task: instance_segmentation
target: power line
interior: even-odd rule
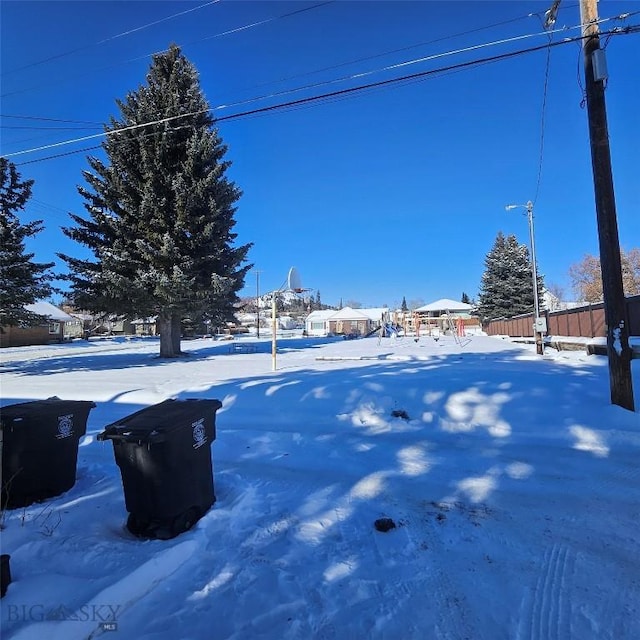
[[[68,140],[43,145],[29,149],[5,154],[5,157],[13,157],[97,138],[106,137],[113,134],[148,126],[166,123],[181,118],[199,115],[209,111],[216,111],[264,100],[270,99],[313,88],[361,78],[384,71],[396,70],[402,67],[411,65],[457,54],[469,52],[496,45],[510,43],[540,35],[548,35],[547,32],[532,34],[527,34],[462,48],[386,66],[380,69],[357,73],[348,76],[273,93],[233,103],[220,105],[205,110],[158,119],[154,121],[143,123]],[[549,43],[529,50],[536,51],[552,45]],[[614,18],[604,18],[601,22],[609,21]],[[251,111],[250,113],[256,113],[269,109]],[[340,92],[327,94],[339,96]],[[577,26],[570,29],[581,28],[581,24]],[[301,104],[298,100],[291,104]],[[396,78],[389,82],[398,82]],[[227,116],[217,120],[226,120]],[[406,77],[419,77],[411,75]],[[430,73],[426,71],[423,75]]]
[[[245,88],[253,88],[287,81],[298,78],[316,74],[375,59],[421,47],[487,30],[513,23],[525,19],[529,18],[531,14],[524,16],[461,32],[459,32],[445,36],[395,49],[359,58],[329,66],[263,83]]]
[[[331,4],[338,0],[327,0],[324,2],[292,11],[256,22],[239,26],[229,30],[205,37],[201,39],[189,42],[182,46],[187,46],[199,43],[208,40],[239,32],[278,20],[282,19]],[[47,86],[60,85],[61,79],[57,77],[55,83],[50,83],[42,84],[1,94],[0,97],[4,98],[21,94]],[[98,72],[116,68],[129,63],[147,59],[162,52],[158,51],[122,61],[118,63],[100,68]],[[68,79],[83,77],[87,75],[95,75],[97,71],[92,71],[91,73],[81,74]],[[70,53],[74,53],[89,47],[84,47]],[[218,2],[223,0],[214,0]]]
[[[478,65],[507,59],[534,52],[583,40],[587,36],[580,35],[555,42],[478,59],[416,73],[357,86],[268,106],[216,118],[216,122],[229,121],[310,104],[381,87],[396,85],[402,82],[406,82],[457,70],[466,69]],[[98,137],[111,135],[148,126],[170,122],[182,118],[195,116],[213,109],[208,109],[190,113],[173,116],[146,123],[109,131],[102,134],[98,134],[39,148],[5,155],[7,157],[32,152]],[[38,159],[31,161],[19,163],[18,166],[42,161],[82,152],[88,150],[101,148],[96,146]],[[619,35],[632,33],[640,30],[640,26],[634,26],[630,29],[617,30],[611,35]],[[609,32],[601,32],[605,35]]]
[[[36,126],[38,125],[24,126],[0,125],[0,129],[13,130],[41,130],[46,131],[69,130],[83,130],[100,128],[104,125],[76,126],[75,127],[69,126]]]
[[[91,121],[61,119],[46,117],[29,116],[21,115],[0,114],[0,118],[7,118],[27,120],[47,121],[56,122],[68,123],[83,124],[90,124],[94,125],[103,126],[103,123]]]
[[[494,46],[512,43],[522,40],[549,34],[544,31],[536,33],[510,37],[470,46],[408,60],[372,70],[355,73],[337,78],[309,84],[299,87],[288,89],[219,106],[214,108],[216,110],[248,104],[258,101],[275,98],[309,89],[313,89],[323,86],[358,79],[382,72],[395,70],[404,67],[463,53],[467,53]],[[570,28],[563,28],[555,31],[580,30],[582,25],[578,25]]]
[[[560,46],[572,42],[584,39],[584,36],[575,36],[557,42],[538,46],[465,62],[389,79],[309,97],[247,111],[217,118],[216,122],[231,120],[254,114],[267,112],[298,105],[305,104],[337,96],[350,94],[378,87],[387,86],[410,80],[426,77],[457,69],[467,68],[481,64],[502,60],[537,51],[550,47]]]
[[[426,45],[447,40],[518,21],[538,14],[531,13],[521,17],[458,33],[428,41],[354,60],[345,62],[332,66],[260,84],[254,86],[258,87],[276,83],[341,67]],[[259,100],[276,97],[290,93],[359,77],[363,75],[375,73],[394,68],[390,66],[370,71],[363,74],[355,74],[341,78],[307,85],[292,89],[252,98],[246,100],[228,104],[222,107],[237,106]],[[11,118],[19,118],[39,120],[76,123],[84,123],[87,121],[63,120],[48,118],[40,118],[33,116],[25,116],[0,114],[0,117]],[[330,1],[271,18],[266,21],[271,21],[313,9],[334,2],[335,0]],[[440,54],[412,60],[400,64],[412,64],[432,59],[437,57],[465,51],[465,48]],[[624,19],[640,13],[640,11],[602,19],[599,22]],[[537,34],[527,34],[510,39],[513,41],[538,35],[549,34],[545,31]],[[495,41],[495,45],[510,41],[509,40]],[[486,43],[476,47],[489,46],[494,43]],[[581,24],[568,29],[575,29],[582,28]],[[103,125],[103,123],[87,122],[89,124]],[[125,62],[130,62],[142,58],[136,58]],[[564,28],[555,31],[563,31],[568,30]]]
[[[143,30],[147,28],[206,7],[222,1],[223,0],[212,0],[203,4],[166,17],[126,31],[114,35],[94,43],[73,49],[26,65],[2,72],[0,75],[5,76],[16,72],[21,71],[65,57],[69,56],[112,41],[117,39]]]
[[[43,161],[50,160],[77,154],[92,150],[100,149],[103,145],[95,145],[95,146],[79,149],[42,158],[26,161],[20,163],[16,163],[16,166],[22,166],[37,163]]]
[[[543,163],[544,147],[545,125],[547,96],[550,62],[551,49],[548,47],[546,57],[544,83],[543,86],[543,95],[541,111],[540,136],[539,157],[537,178],[533,201],[534,206],[536,204],[541,182]]]
[[[528,14],[523,16],[460,32],[395,49],[351,60],[314,70],[246,87],[243,89],[257,88],[316,74],[375,59],[448,40],[503,26],[529,18],[533,14]],[[237,32],[272,21],[330,4],[336,0],[332,0],[315,5],[236,28],[181,45],[188,46],[206,40]],[[102,70],[114,68],[132,62],[147,58],[161,52],[156,52],[134,58],[103,68]],[[64,122],[77,122],[70,120],[60,120],[27,116],[8,115],[0,114],[0,117],[49,120]],[[32,89],[26,89],[14,93],[21,93]],[[100,125],[103,123],[90,123]],[[4,97],[12,94],[4,94]]]
[[[540,139],[538,165],[538,169],[536,183],[533,200],[533,206],[537,202],[541,181],[543,165],[546,107],[551,54],[551,49],[548,48],[546,54],[542,104],[541,108]],[[554,25],[557,19],[558,11],[561,0],[554,0],[552,6],[544,14],[545,19],[542,26],[545,30]],[[549,43],[552,43],[552,34],[548,33]]]

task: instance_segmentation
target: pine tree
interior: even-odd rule
[[[403,313],[407,313],[408,309],[408,304],[407,306],[406,298],[403,296],[401,307],[401,309]]]
[[[322,306],[320,293],[319,289],[316,293],[315,304],[315,309],[320,310],[322,309]]]
[[[250,244],[234,247],[234,216],[241,191],[224,175],[231,163],[224,159],[227,150],[219,136],[200,86],[197,71],[175,45],[166,52],[155,55],[143,86],[117,102],[121,119],[111,118],[103,148],[108,159],[108,164],[95,157],[88,157],[90,169],[82,173],[88,186],[78,186],[90,218],[71,215],[77,226],[63,230],[68,236],[91,249],[95,260],[84,260],[61,255],[68,265],[74,303],[82,308],[141,316],[156,316],[161,336],[160,357],[173,357],[180,354],[181,318],[208,319],[217,323],[231,318],[246,274],[252,265],[245,263]]]
[[[509,317],[534,311],[534,300],[531,267],[528,248],[524,245],[519,245],[514,235],[505,236],[499,231],[492,249],[485,258],[485,272],[483,273],[478,307],[481,318],[485,321],[501,317]],[[543,287],[543,277],[538,275],[538,291],[540,300]]]
[[[44,226],[41,219],[22,225],[16,212],[23,210],[31,196],[33,180],[22,180],[14,164],[4,158],[0,158],[0,326],[13,325],[27,326],[43,322],[43,317],[25,310],[24,306],[50,296],[53,290],[51,283],[54,277],[50,270],[54,263],[38,263],[33,261],[34,253],[26,253],[25,240],[38,234]]]
[[[470,300],[468,295],[464,292],[463,291],[461,298],[461,302],[465,304],[470,304]]]

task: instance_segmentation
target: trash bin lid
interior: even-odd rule
[[[143,409],[127,416],[106,426],[103,432],[98,436],[98,440],[115,439],[143,442],[161,442],[171,432],[204,418],[210,419],[215,426],[215,413],[223,404],[217,399],[198,399],[177,400],[171,399]]]
[[[56,397],[46,399],[31,401],[9,405],[0,409],[0,418],[3,423],[25,421],[25,422],[50,416],[53,412],[70,411],[83,408],[89,410],[97,406],[93,401],[63,400]]]

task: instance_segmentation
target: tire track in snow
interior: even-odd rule
[[[545,552],[542,566],[529,605],[525,604],[528,598],[522,600],[520,622],[517,637],[521,640],[562,640],[571,637],[571,607],[567,597],[567,591],[573,571],[575,559],[575,552],[565,545],[557,543]]]

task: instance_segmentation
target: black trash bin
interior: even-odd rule
[[[76,481],[76,472],[79,441],[86,433],[86,425],[90,410],[96,406],[93,401],[76,401],[51,398],[5,406],[0,411],[0,426],[2,433],[2,478],[1,499],[2,507],[12,509],[29,505],[58,495],[72,488]]]
[[[9,585],[11,582],[10,559],[10,554],[0,554],[0,598],[5,596]]]
[[[121,472],[126,508],[129,513],[127,528],[138,537],[167,539],[172,538],[189,529],[205,514],[215,501],[212,460],[210,446],[216,435],[215,422],[216,412],[222,405],[218,399],[186,399],[182,400],[168,400],[141,410],[107,426],[99,436],[98,440],[112,440],[115,460]]]

